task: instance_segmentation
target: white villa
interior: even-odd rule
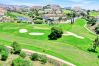
[[[5,16],[3,15],[7,12],[4,8],[0,7],[0,16]]]
[[[45,8],[42,10],[44,10],[44,14],[43,17],[47,19],[51,19],[55,21],[59,20],[59,18],[60,18],[64,19],[65,17],[60,6],[58,5],[48,5],[43,7]]]

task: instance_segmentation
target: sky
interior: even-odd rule
[[[79,6],[86,9],[99,9],[99,0],[0,0],[0,3],[3,4],[17,5],[26,5],[31,6],[38,5],[42,5],[53,4],[60,5],[62,7],[72,7]]]

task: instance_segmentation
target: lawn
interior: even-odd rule
[[[71,13],[71,11],[69,10],[63,10],[63,13],[66,14]]]
[[[16,18],[17,16],[26,17],[24,18],[29,18],[29,16],[22,14],[15,12],[7,12],[6,15],[12,17],[12,18]]]
[[[6,45],[11,45],[11,42],[16,41],[23,47],[21,48],[24,48],[37,51],[44,53],[50,54],[54,56],[58,57],[64,60],[68,61],[77,65],[78,66],[98,66],[99,64],[99,59],[97,58],[97,54],[99,53],[92,53],[87,51],[87,47],[88,48],[91,46],[92,42],[96,36],[85,29],[84,24],[85,26],[86,22],[84,19],[77,19],[75,23],[76,24],[70,25],[72,24],[66,24],[52,25],[54,26],[58,26],[62,28],[64,32],[68,31],[72,32],[76,34],[84,37],[84,39],[80,39],[73,36],[64,36],[61,38],[60,39],[51,41],[50,39],[49,41],[47,36],[48,36],[50,32],[50,28],[53,26],[44,25],[46,24],[40,25],[34,25],[22,23],[0,23],[0,43]],[[32,36],[27,33],[31,33],[29,32],[42,32],[46,34],[39,36]],[[19,33],[19,29],[27,29],[28,31],[28,32],[23,34]],[[99,51],[99,48],[97,48],[97,51]],[[45,52],[42,51],[44,50]],[[46,28],[48,29],[45,29]]]
[[[91,13],[90,11],[90,16],[96,16],[94,17],[99,16],[99,12],[92,11]]]

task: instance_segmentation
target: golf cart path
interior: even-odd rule
[[[95,33],[88,28],[86,23],[84,26],[84,27],[86,30],[95,35],[97,34]]]
[[[63,34],[65,36],[69,36],[70,35],[80,39],[84,39],[85,38],[74,33],[68,31]]]
[[[69,66],[77,66],[67,61],[65,61],[61,59],[51,55],[47,54],[34,51],[26,49],[23,49],[21,50],[27,53],[31,53],[29,54],[36,53],[46,55],[47,57],[55,60],[63,63]],[[13,48],[11,46],[7,46],[9,48]]]

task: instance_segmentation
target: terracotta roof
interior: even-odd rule
[[[0,7],[0,15],[4,15],[4,14],[6,11],[4,8]]]

